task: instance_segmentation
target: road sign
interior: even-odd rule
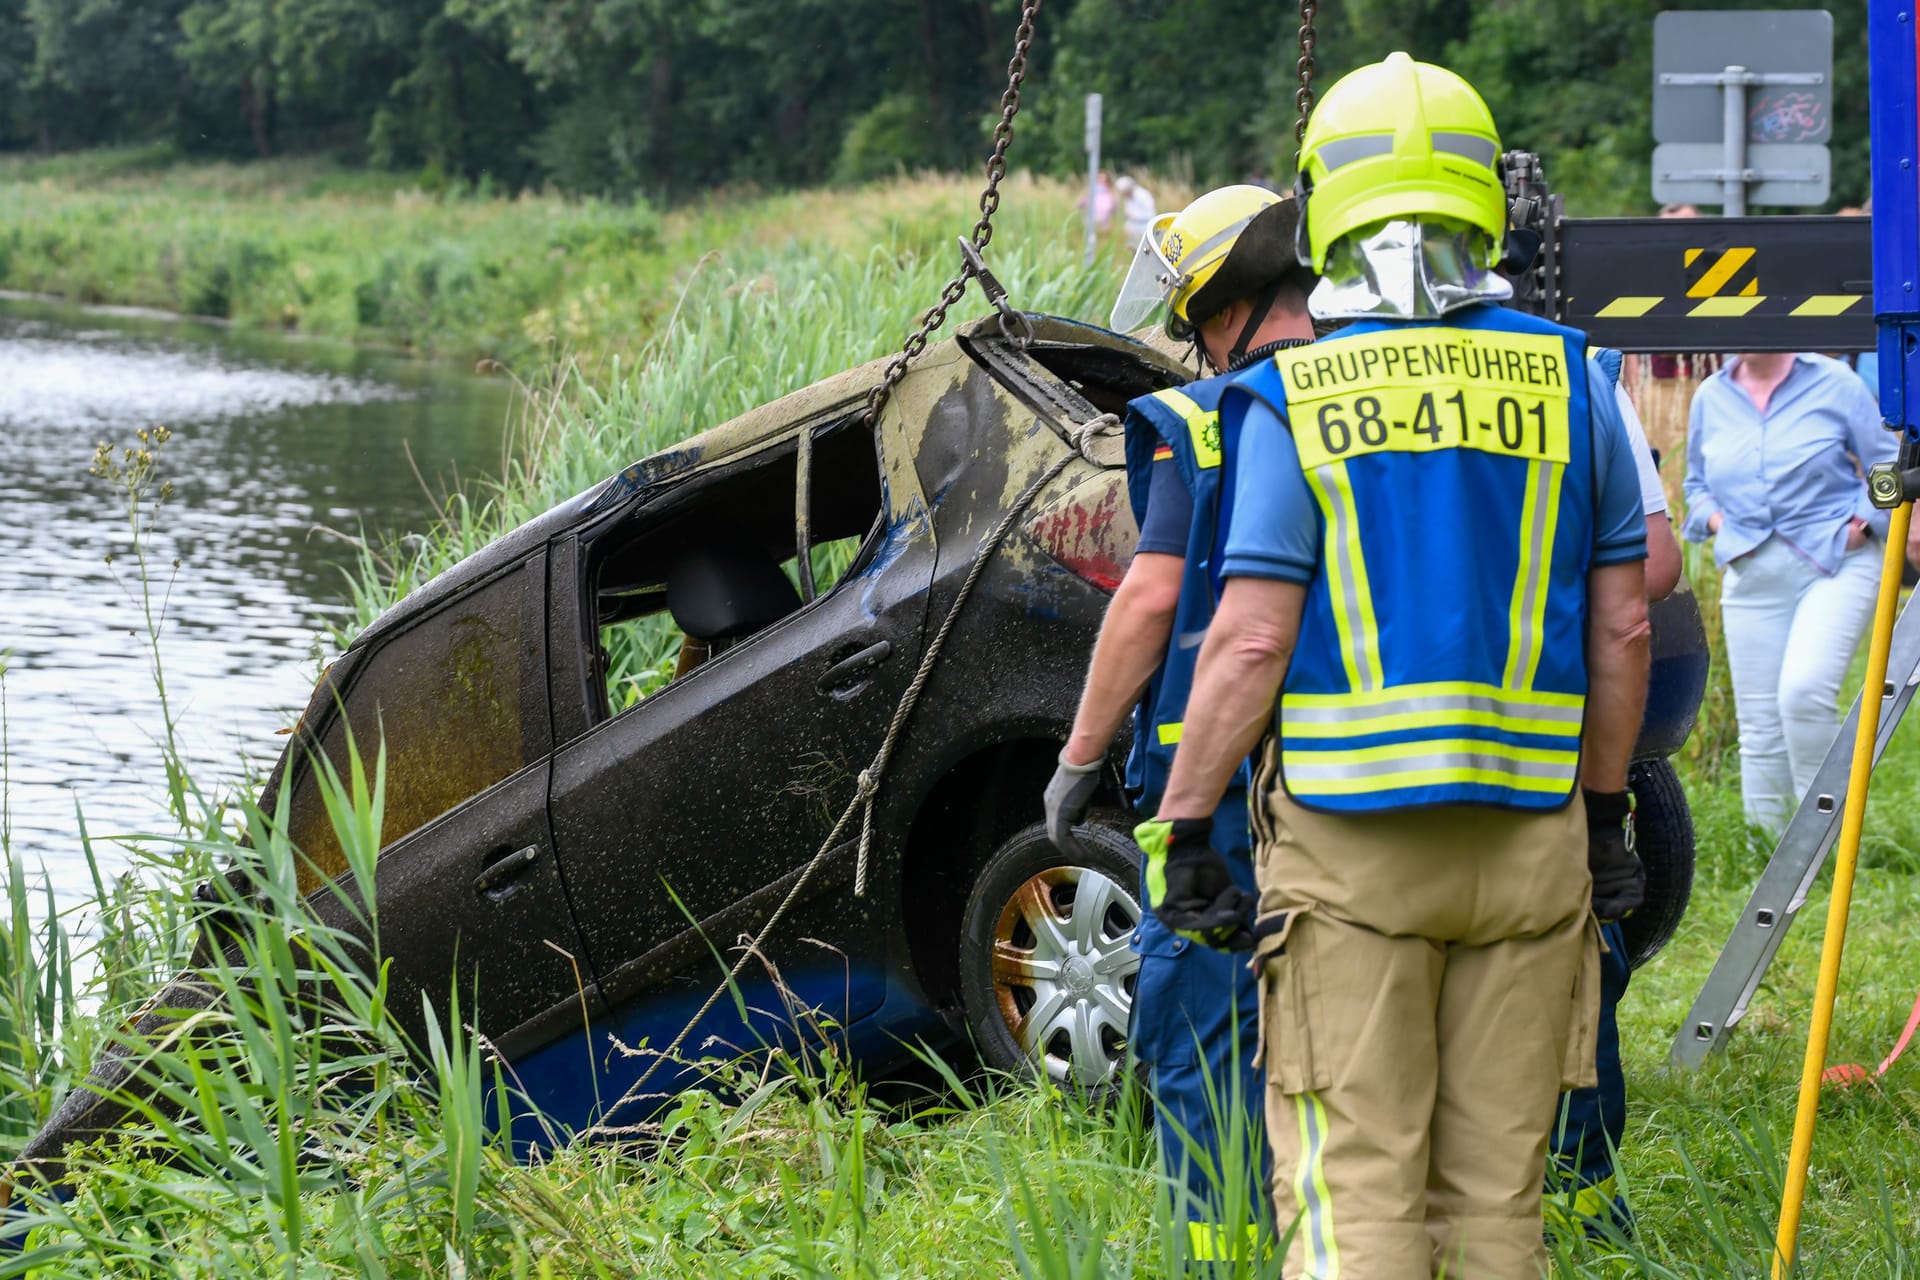
[[[1830,197],[1830,155],[1827,147],[1816,144],[1750,144],[1746,150],[1746,200],[1761,205],[1823,205]],[[1725,149],[1720,141],[1709,143],[1667,143],[1655,147],[1652,165],[1652,196],[1659,202],[1718,204],[1723,199],[1724,183],[1721,174]]]
[[[1773,180],[1765,202],[1777,204],[1825,203],[1829,184],[1784,156],[1776,169],[1767,171],[1748,157],[1749,147],[1822,148],[1831,133],[1832,16],[1824,11],[1739,11],[1667,11],[1655,17],[1654,133],[1662,148],[1688,146],[1719,150],[1718,162],[1707,160],[1703,151],[1667,154],[1668,172],[1719,190],[1698,198],[1717,199],[1728,216],[1744,215],[1752,186]],[[1655,198],[1678,198],[1663,194],[1656,157]]]
[[[1658,143],[1716,143],[1722,141],[1724,103],[1720,85],[1699,79],[1738,65],[1754,76],[1796,76],[1796,81],[1749,84],[1744,109],[1747,142],[1757,144],[1827,143],[1831,134],[1832,90],[1832,16],[1824,10],[1663,11],[1654,18],[1653,132]]]

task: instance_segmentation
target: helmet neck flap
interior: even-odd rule
[[[1451,219],[1413,218],[1376,222],[1338,240],[1328,250],[1324,275],[1309,300],[1309,310],[1316,320],[1342,320],[1363,318],[1430,319],[1482,302],[1500,303],[1512,297],[1511,284],[1487,266],[1490,256],[1486,232]]]

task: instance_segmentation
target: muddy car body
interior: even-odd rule
[[[877,364],[826,380],[648,458],[503,537],[393,606],[325,673],[263,801],[269,810],[286,787],[293,838],[317,866],[308,883],[323,917],[346,920],[323,877],[347,873],[314,784],[313,753],[344,763],[348,728],[363,747],[383,734],[388,756],[387,830],[375,888],[400,1011],[459,988],[479,993],[475,1021],[511,1065],[528,1102],[563,1129],[592,1124],[645,1067],[612,1044],[668,1043],[712,992],[737,939],[758,933],[830,832],[985,542],[1021,492],[1073,450],[1075,427],[1188,375],[1169,355],[1101,329],[1035,315],[1035,340],[1024,348],[984,321],[925,352],[870,430],[863,419]],[[1071,722],[1092,642],[1135,541],[1117,432],[1095,434],[1033,498],[960,611],[877,791],[866,892],[855,894],[857,821],[812,877],[743,980],[752,1027],[725,1000],[687,1042],[742,1045],[791,1029],[796,1002],[863,1060],[881,1067],[915,1042],[970,1037],[995,1064],[1040,1061],[1056,1078],[1097,1085],[1124,1055],[1137,873],[1115,758],[1088,858],[1066,859],[1039,834],[1040,796]],[[1652,769],[1687,737],[1705,678],[1705,646],[1690,595],[1657,608],[1656,703],[1642,741]],[[714,655],[617,714],[603,674],[610,630],[665,609]],[[785,596],[769,574],[818,545],[857,538],[852,567],[816,599]],[[29,1151],[44,1155],[111,1118],[79,1092]],[[1686,802],[1673,785],[1660,801],[1683,828]]]

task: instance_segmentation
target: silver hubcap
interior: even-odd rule
[[[1089,1088],[1105,1083],[1122,1060],[1139,959],[1128,945],[1141,917],[1135,897],[1105,874],[1083,867],[1059,867],[1035,875],[1016,891],[997,920],[993,948],[993,977],[1002,1016],[1021,1047],[1054,1081]]]

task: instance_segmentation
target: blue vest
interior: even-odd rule
[[[1241,374],[1236,384],[1270,405],[1289,425],[1319,517],[1321,555],[1275,716],[1283,785],[1299,804],[1326,812],[1359,815],[1465,803],[1537,812],[1563,807],[1576,784],[1585,696],[1586,591],[1596,520],[1595,460],[1582,333],[1500,308],[1483,305],[1433,322],[1360,321],[1307,348],[1285,351]],[[1231,460],[1242,413],[1228,412],[1225,453]]]
[[[1218,407],[1221,394],[1232,379],[1219,376],[1133,400],[1128,407],[1125,432],[1129,496],[1137,524],[1145,519],[1154,461],[1170,458],[1193,500],[1193,520],[1188,537],[1187,558],[1167,654],[1135,710],[1132,750],[1127,763],[1126,780],[1133,804],[1144,814],[1157,810],[1180,736],[1202,640],[1212,620],[1216,599],[1208,567],[1214,540],[1222,471]],[[1215,846],[1226,852],[1248,848],[1246,802],[1249,769],[1242,763],[1215,813]]]

